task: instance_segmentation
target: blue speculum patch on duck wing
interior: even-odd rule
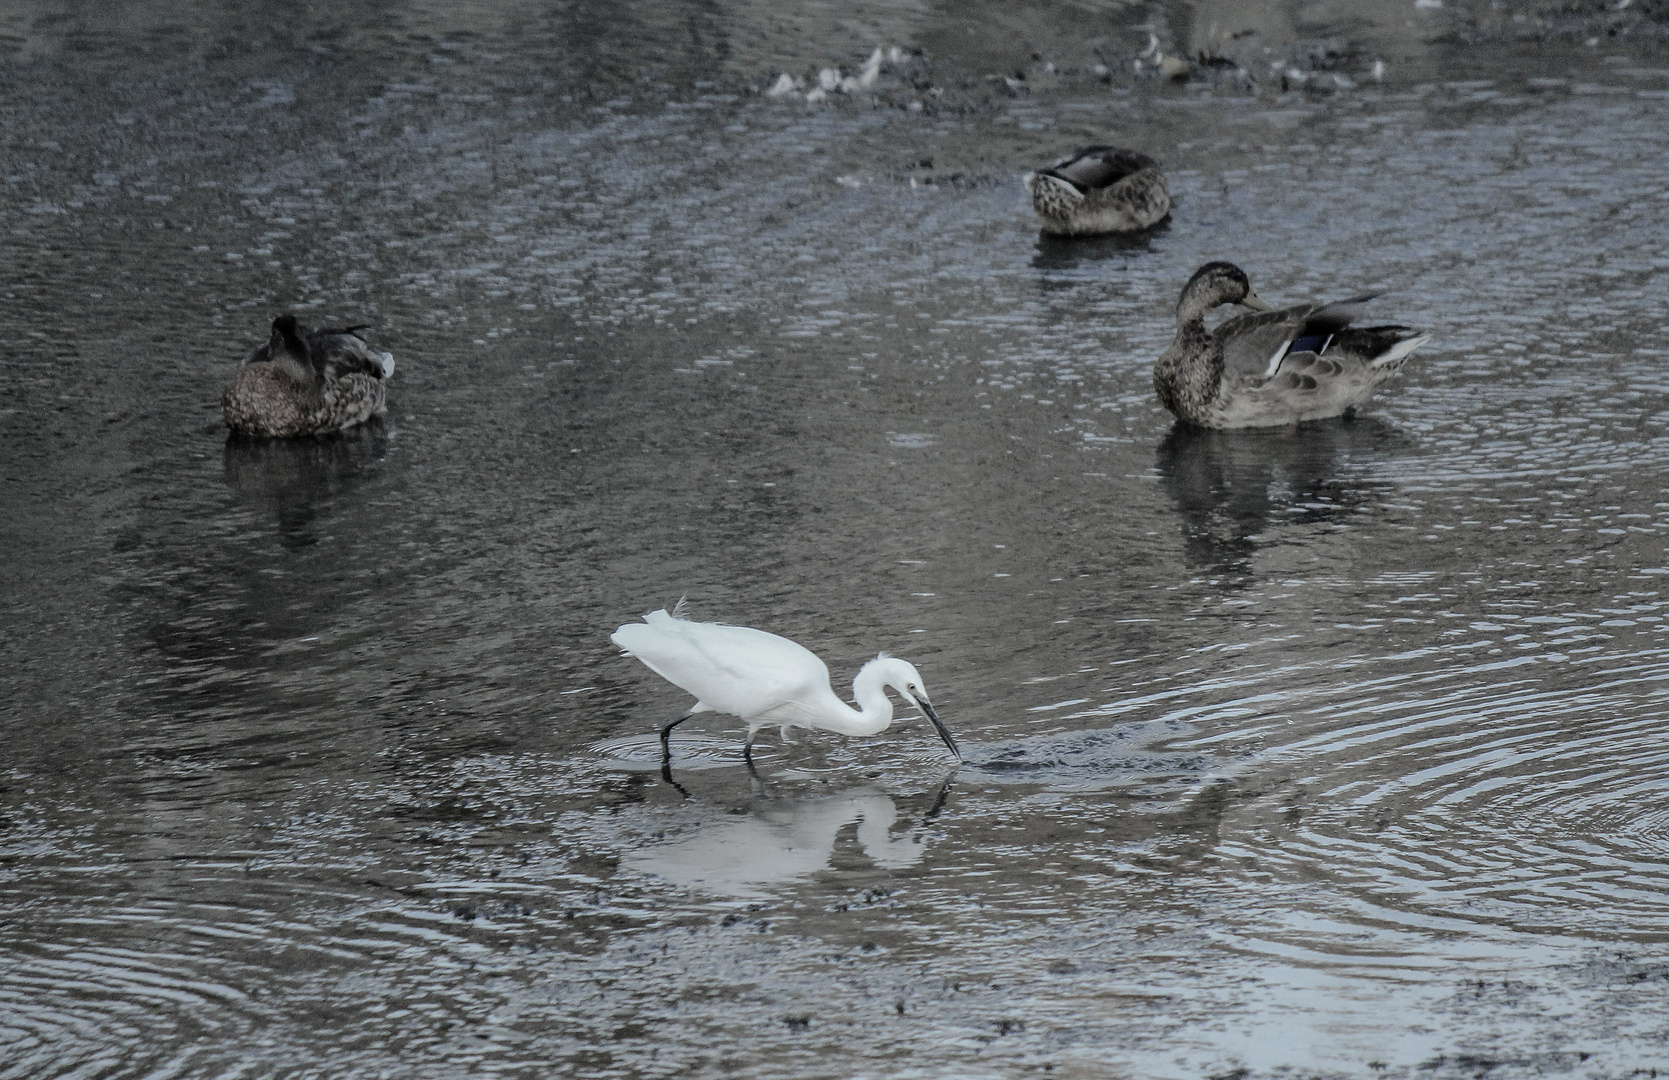
[[[1331,343],[1335,335],[1331,334],[1301,336],[1294,339],[1276,351],[1272,356],[1265,370],[1265,377],[1273,377],[1287,357],[1296,354],[1310,352],[1321,355]]]

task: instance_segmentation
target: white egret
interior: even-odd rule
[[[645,614],[643,622],[621,625],[610,639],[659,675],[697,697],[695,705],[660,728],[664,764],[670,761],[669,735],[676,726],[698,712],[726,712],[748,722],[744,756],[751,768],[751,747],[758,730],[765,725],[812,728],[852,736],[870,736],[885,730],[893,720],[893,704],[886,690],[890,687],[921,710],[959,761],[962,757],[953,738],[937,715],[915,666],[882,653],[862,667],[852,683],[857,710],[846,704],[832,691],[827,667],[814,653],[788,639],[758,629],[685,620],[680,602],[671,613],[663,609]]]

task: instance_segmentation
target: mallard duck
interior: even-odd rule
[[[288,314],[273,319],[269,340],[251,352],[234,382],[223,392],[224,423],[234,431],[255,435],[285,437],[329,433],[350,427],[385,411],[385,381],[395,369],[392,354],[372,350],[358,332],[365,326],[336,329],[310,329]]]
[[[1060,236],[1143,230],[1161,221],[1170,211],[1171,201],[1165,181],[1155,161],[1139,152],[1107,146],[1091,146],[1023,178],[1044,232]]]
[[[1372,295],[1327,304],[1309,303],[1274,310],[1253,293],[1246,273],[1234,264],[1218,261],[1201,266],[1184,287],[1177,306],[1177,337],[1154,365],[1154,387],[1161,402],[1184,423],[1218,429],[1280,426],[1346,414],[1368,401],[1375,388],[1391,376],[1430,336],[1405,326],[1350,327]],[[1203,321],[1207,312],[1223,304],[1238,304],[1249,309],[1208,332]]]

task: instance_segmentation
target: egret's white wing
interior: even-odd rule
[[[813,689],[829,690],[829,676],[826,666],[814,653],[787,639],[758,629],[677,619],[663,610],[646,614],[645,622],[622,625],[610,639],[664,678],[695,696],[708,708],[744,717],[755,716]]]

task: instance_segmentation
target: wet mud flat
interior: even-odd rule
[[[1634,1077],[1669,1063],[1666,559],[1669,489],[1665,195],[1669,61],[1649,5],[1160,5],[421,7],[339,14],[279,4],[220,11],[152,3],[103,14],[32,2],[0,14],[0,317],[7,750],[0,758],[0,1076],[622,1076]],[[1212,258],[1233,258],[1274,303],[1379,293],[1370,317],[1430,329],[1434,342],[1356,419],[1239,435],[1175,429],[1150,388],[1182,281]],[[749,778],[736,724],[706,716],[679,727],[674,786],[662,780],[654,729],[689,702],[608,644],[610,629],[687,594],[695,616],[782,632],[828,659],[838,690],[879,649],[916,663],[968,760],[958,769],[920,717],[871,740],[764,734]],[[357,324],[398,359],[387,418],[341,437],[280,442],[227,439],[217,401],[238,360],[283,310],[317,324]],[[1168,222],[1138,237],[1065,242],[1039,237],[1018,177],[1076,144],[1127,144],[1163,162],[1177,205]],[[1186,60],[1189,79],[1164,79],[1159,54]]]

